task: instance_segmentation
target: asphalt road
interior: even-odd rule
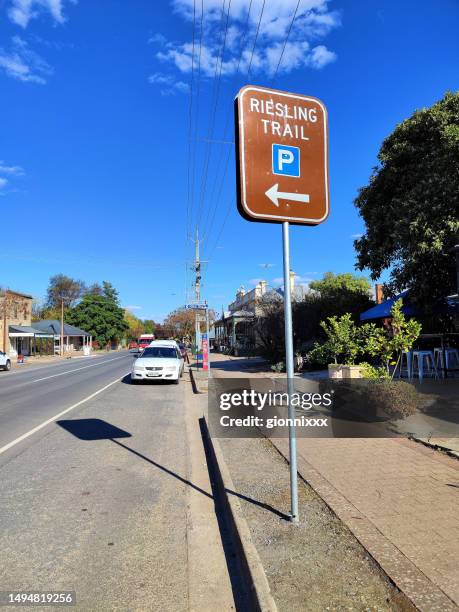
[[[107,386],[104,390],[5,450],[0,450],[0,515],[3,521],[0,536],[0,590],[56,591],[69,589],[76,592],[78,610],[138,610],[179,611],[188,609],[187,520],[187,503],[189,456],[185,426],[185,378],[178,385],[159,383],[132,386],[124,376],[130,369],[133,357],[126,353],[113,353],[103,357],[20,371],[0,376],[0,431],[2,448],[48,420]]]
[[[22,369],[17,368],[8,372],[0,371],[0,449],[12,441],[67,408],[82,400],[111,382],[118,379],[130,370],[134,357],[126,351],[119,352],[115,352],[102,356],[83,358],[51,363],[45,366],[26,366]]]

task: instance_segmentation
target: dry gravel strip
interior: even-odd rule
[[[350,532],[329,509],[319,496],[304,482],[299,482],[300,524],[295,527],[281,516],[289,512],[289,478],[288,465],[266,439],[219,439],[220,444],[238,494],[242,510],[250,529],[253,540],[264,566],[274,598],[280,612],[299,611],[411,611],[415,609],[390,581]]]

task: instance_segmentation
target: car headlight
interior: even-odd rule
[[[145,370],[145,368],[146,367],[140,366],[135,365],[134,368],[135,371],[138,371]]]

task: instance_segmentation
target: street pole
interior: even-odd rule
[[[201,297],[201,273],[200,250],[200,244],[198,232],[198,228],[196,228],[195,255],[195,295],[196,303],[199,304]],[[199,312],[197,309],[195,319],[195,338],[196,352],[198,353],[200,346],[200,323]]]
[[[208,378],[212,377],[211,376],[211,375],[210,366],[211,368],[210,361],[210,351],[209,322],[209,311],[207,301],[206,303],[206,307],[207,305],[206,312],[206,328],[207,344],[208,350],[207,348],[208,353],[207,357],[208,365]]]
[[[285,344],[288,400],[288,417],[290,421],[289,432],[290,485],[291,499],[291,522],[298,522],[299,518],[298,509],[297,459],[296,446],[296,438],[294,421],[295,415],[295,409],[291,402],[291,398],[294,392],[294,366],[293,343],[292,314],[290,278],[290,255],[289,232],[289,222],[282,222],[283,248],[284,299]]]
[[[65,299],[61,298],[61,316],[60,337],[60,356],[63,357],[64,351],[63,347],[64,337],[64,300]]]
[[[4,294],[3,301],[3,350],[7,355],[9,352],[9,347],[7,347],[8,339],[7,321],[8,297],[8,290],[6,289]]]

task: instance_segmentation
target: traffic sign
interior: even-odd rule
[[[287,222],[294,224],[317,225],[323,222],[329,213],[328,156],[328,135],[327,112],[323,103],[317,98],[248,85],[242,88],[236,99],[236,135],[238,168],[238,207],[241,214],[250,221]]]
[[[186,304],[185,307],[186,309],[199,310],[203,310],[208,308],[208,304],[204,303],[199,304],[197,303],[193,304]]]

